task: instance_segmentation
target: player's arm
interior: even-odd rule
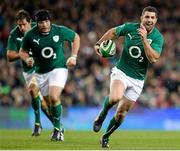
[[[20,59],[19,52],[18,54],[19,47],[18,49],[17,44],[13,35],[11,33],[8,38],[7,47],[7,53],[6,57],[7,55],[7,60],[10,62],[16,61],[16,60]]]
[[[100,39],[95,45],[94,48],[97,54],[100,55],[99,50],[99,49],[101,42],[109,40],[112,40],[117,38],[116,33],[116,28],[112,28],[108,30]]]
[[[79,51],[80,43],[80,38],[78,34],[76,33],[75,35],[74,42],[72,42],[72,49],[71,56],[77,57],[78,51]]]
[[[112,40],[117,38],[116,33],[116,28],[112,28],[108,30],[100,39],[96,44],[99,44],[104,41],[108,40]]]
[[[30,57],[29,52],[30,46],[30,42],[29,44],[30,39],[28,39],[32,36],[31,35],[30,36],[27,32],[24,36],[21,46],[19,53],[21,60],[25,62],[29,67],[32,67],[34,65],[34,61],[33,57]]]
[[[160,57],[160,53],[159,53],[155,50],[152,48],[147,39],[147,32],[144,26],[140,25],[142,26],[138,29],[138,33],[141,35],[144,48],[146,56],[150,63],[154,63],[157,62],[158,58]]]
[[[16,61],[16,60],[20,59],[19,53],[13,50],[7,50],[7,60],[10,62]]]
[[[72,43],[72,48],[71,55],[68,59],[66,65],[70,68],[74,67],[76,65],[77,55],[79,50],[80,44],[80,38],[78,34],[76,32],[75,34],[74,41]]]
[[[69,28],[68,28],[64,26],[59,26],[60,35],[63,35],[63,41],[67,41],[71,42],[72,49],[71,50],[71,56],[67,59],[66,64],[67,67],[70,68],[74,67],[76,65],[78,50],[79,52],[80,42],[80,38],[78,34]]]
[[[29,56],[29,54],[25,49],[21,48],[19,52],[19,53],[21,60],[22,60],[30,67],[32,67],[34,64],[34,59],[33,58]]]
[[[154,63],[157,62],[158,58],[159,60],[160,54],[161,53],[159,53],[152,48],[149,43],[147,39],[148,38],[142,38],[142,40],[145,52],[146,56],[150,63]]]

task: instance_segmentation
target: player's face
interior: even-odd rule
[[[43,21],[38,21],[38,27],[40,32],[43,33],[49,33],[50,32],[51,24],[50,20],[45,20]]]
[[[17,20],[17,24],[19,28],[19,29],[23,34],[29,30],[30,30],[31,26],[31,23],[26,20],[27,19],[23,19],[21,20]]]
[[[157,21],[157,17],[155,12],[151,12],[145,11],[145,12],[141,17],[141,24],[143,24],[148,32],[150,32],[153,28],[155,25]]]

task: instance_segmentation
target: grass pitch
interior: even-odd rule
[[[42,131],[41,136],[37,137],[38,138],[31,137],[31,130],[12,130],[0,129],[0,149],[3,150],[32,150],[100,150],[102,149],[99,143],[102,133],[96,133],[89,131],[65,131],[65,142],[51,142],[50,139],[51,131],[45,130]],[[180,132],[174,131],[121,131],[119,130],[112,135],[110,139],[110,150],[180,150]]]

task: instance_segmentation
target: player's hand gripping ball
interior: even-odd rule
[[[115,42],[111,40],[106,40],[108,41],[104,41],[100,44],[99,51],[99,52],[102,57],[106,57],[105,58],[114,56],[116,52],[116,46]]]

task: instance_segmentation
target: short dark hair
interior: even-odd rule
[[[28,23],[29,22],[31,21],[31,19],[30,14],[26,11],[22,9],[23,10],[19,10],[16,15],[16,21],[26,19]]]
[[[35,19],[38,23],[38,21],[50,20],[51,19],[51,15],[49,11],[44,9],[42,9],[38,11],[37,12],[35,15]]]
[[[146,11],[150,12],[154,12],[156,15],[157,18],[158,16],[158,11],[155,7],[151,6],[148,6],[144,8],[142,12],[142,17],[144,15]]]

